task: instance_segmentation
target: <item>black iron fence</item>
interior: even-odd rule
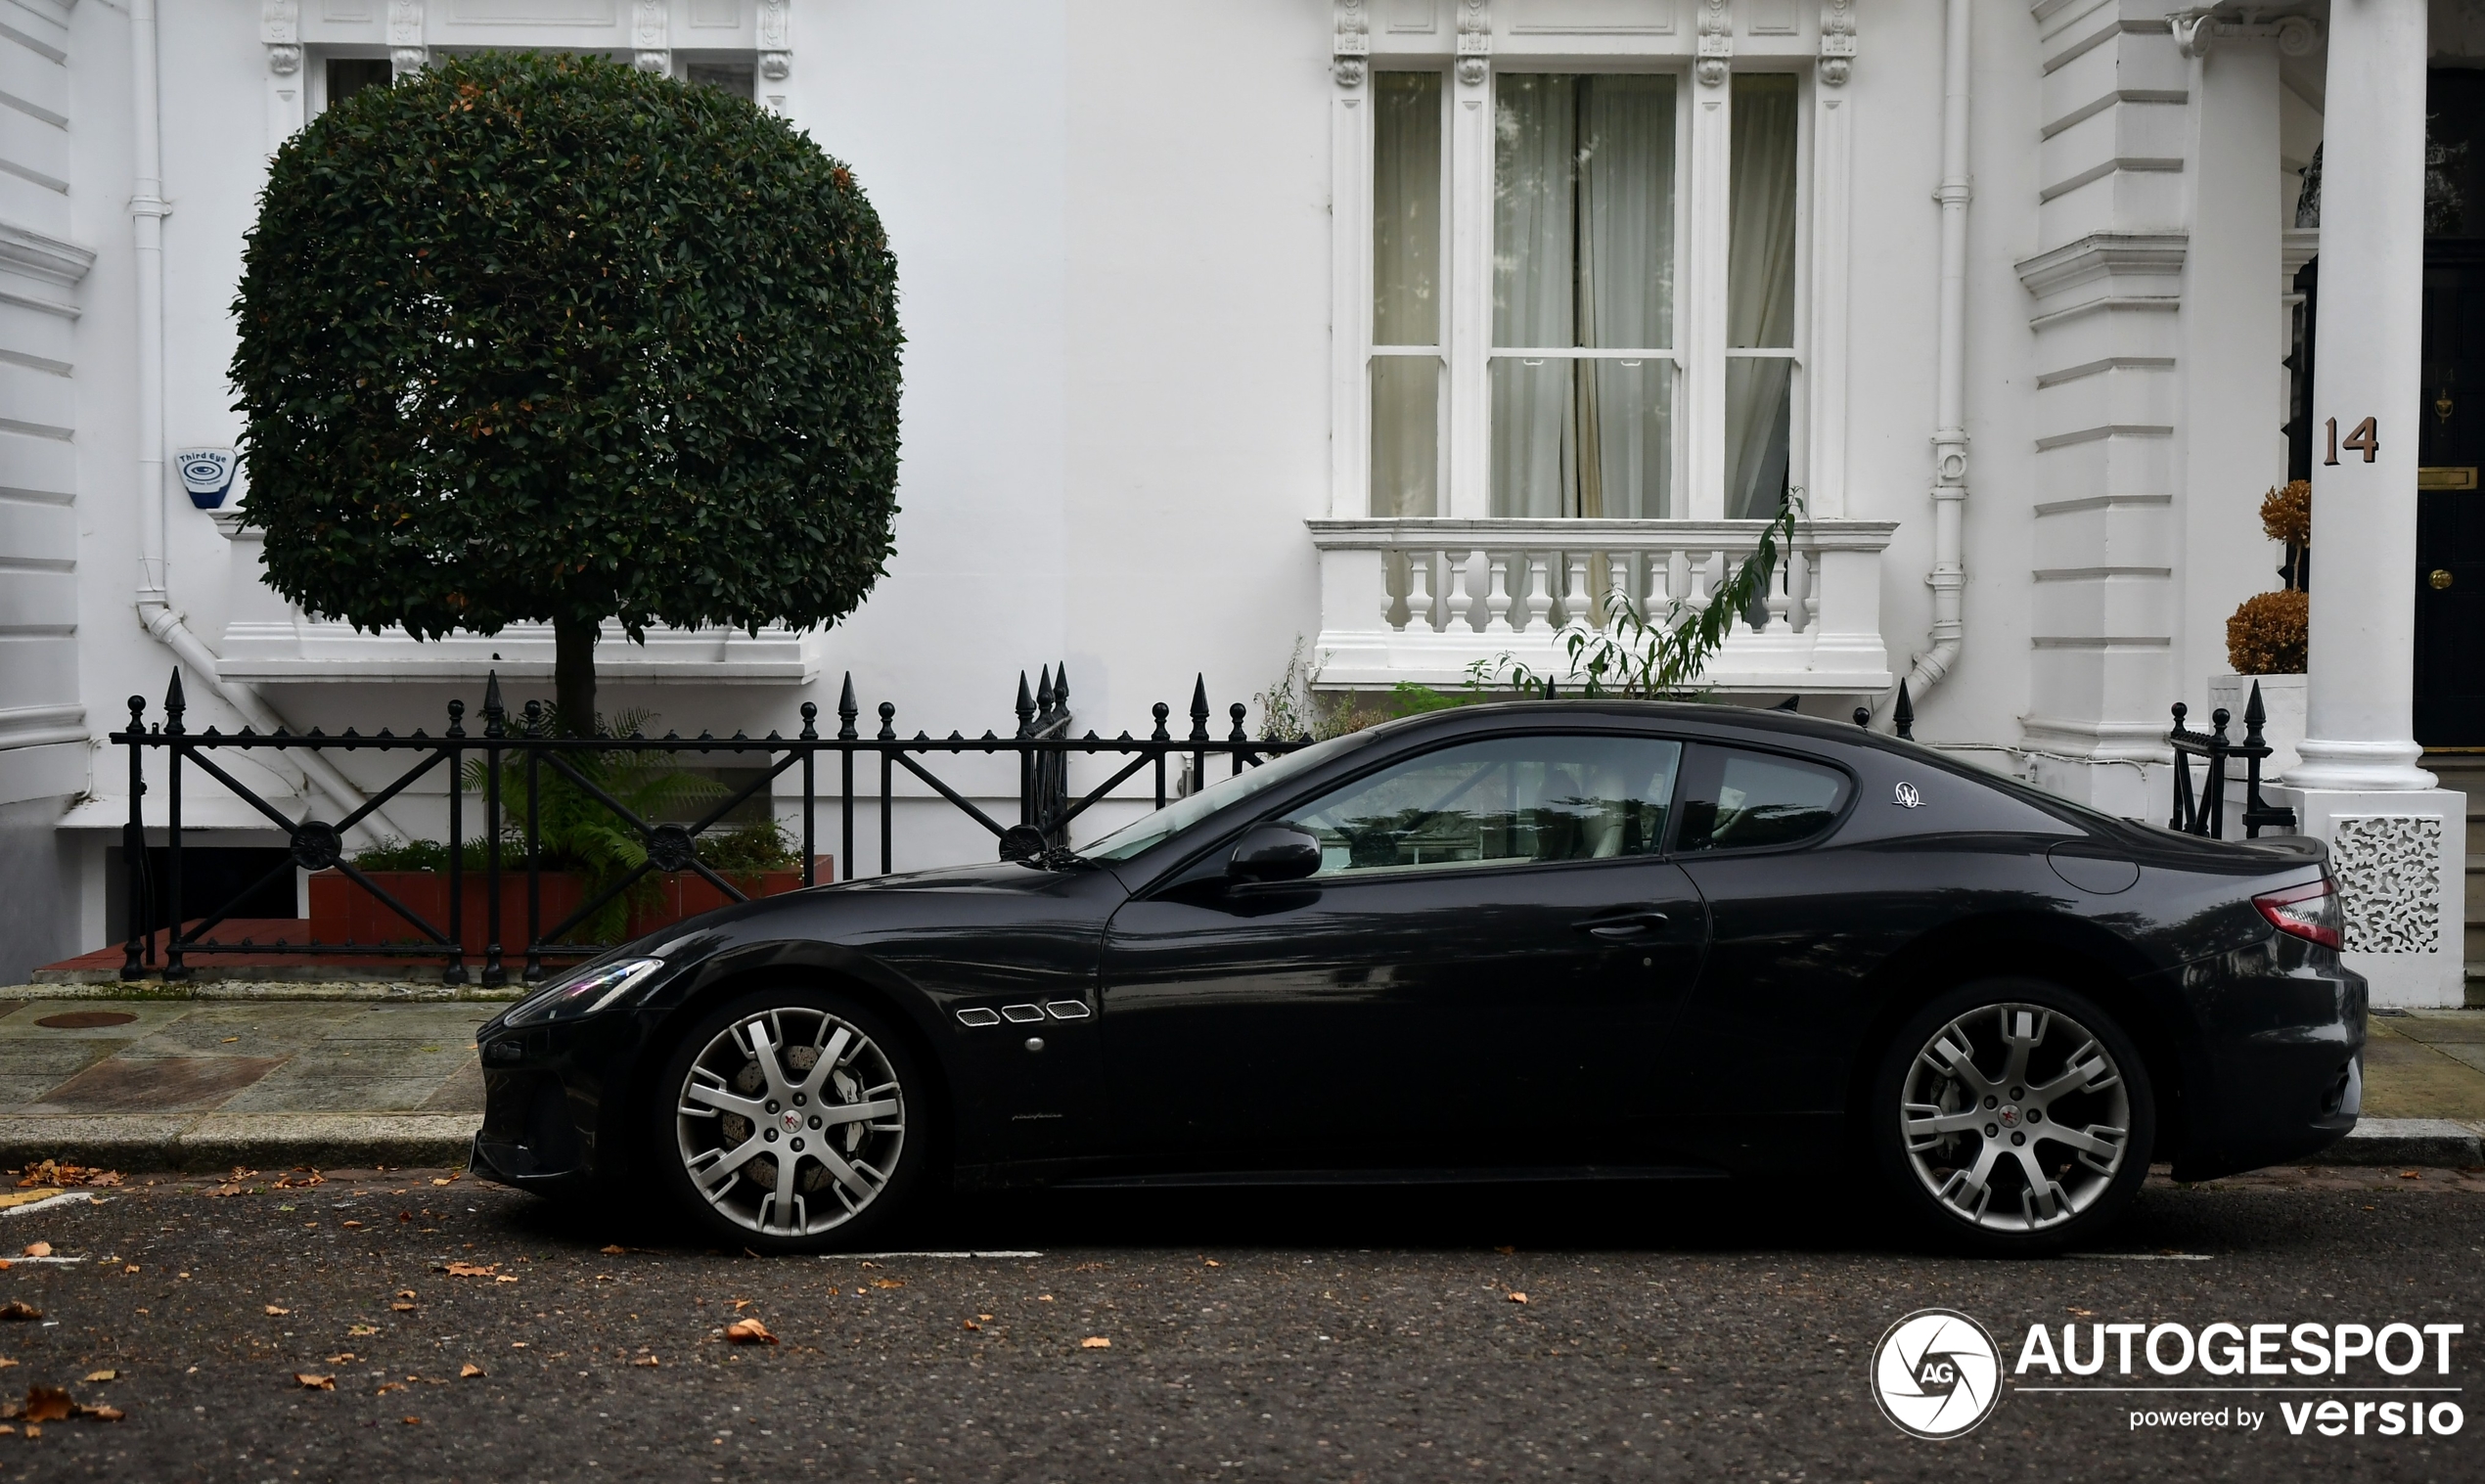
[[[892,870],[897,775],[904,772],[993,836],[1002,859],[1028,859],[1066,846],[1071,823],[1145,772],[1156,806],[1206,782],[1212,759],[1228,759],[1233,773],[1307,743],[1249,738],[1243,703],[1232,704],[1227,734],[1213,737],[1203,676],[1195,685],[1187,736],[1171,735],[1168,704],[1155,703],[1148,737],[1074,735],[1066,668],[1046,667],[1032,692],[1020,674],[1013,735],[899,736],[892,702],[877,705],[878,731],[865,735],[849,672],[836,708],[836,731],[823,735],[815,702],[803,702],[795,735],[569,737],[553,735],[549,711],[531,699],[514,716],[504,706],[496,674],[486,683],[479,733],[467,730],[465,701],[450,700],[443,734],[225,732],[188,732],[180,673],[174,671],[159,721],[148,721],[144,697],[129,697],[130,725],[109,739],[127,749],[130,813],[123,834],[129,897],[122,978],[188,978],[192,956],[226,955],[442,960],[445,982],[468,982],[468,957],[478,957],[482,985],[507,982],[506,957],[521,957],[524,981],[542,978],[546,962],[593,955],[610,944],[572,937],[655,873],[696,875],[726,901],[747,900],[746,887],[700,856],[700,840],[751,803],[797,812],[800,883],[815,884],[822,812],[833,810],[843,872],[854,875],[858,800],[877,803],[879,872]],[[183,782],[193,772],[212,779],[290,839],[290,857],[221,903],[182,901]],[[419,910],[351,860],[344,836],[423,778],[446,770],[445,901],[439,911]],[[383,910],[403,937],[390,941],[259,941],[210,936],[248,900],[297,869],[336,873]],[[235,777],[228,761],[264,752],[373,752],[405,757],[404,767],[341,819],[294,818]],[[554,791],[639,845],[644,857],[547,924],[543,807]],[[658,820],[606,785],[613,758],[708,759],[722,754],[754,774],[691,821]],[[1017,821],[1006,824],[932,771],[931,759],[974,753],[1017,758]],[[160,904],[151,877],[143,810],[153,753],[165,799]],[[1073,797],[1068,772],[1072,754],[1122,760],[1104,781]],[[468,951],[468,877],[482,877],[480,954]],[[505,922],[503,878],[523,879],[522,922]],[[857,792],[857,760],[879,773]],[[799,788],[780,793],[777,781],[791,775]],[[470,809],[480,809],[479,832],[469,830]],[[523,927],[511,953],[508,927]]]
[[[2262,797],[2262,765],[2274,750],[2264,740],[2266,713],[2258,682],[2253,683],[2244,713],[2244,734],[2240,742],[2229,742],[2230,711],[2216,708],[2211,715],[2212,732],[2204,735],[2187,728],[2188,707],[2179,701],[2172,706],[2173,725],[2167,740],[2174,752],[2172,830],[2221,839],[2225,826],[2229,760],[2244,761],[2242,824],[2247,838],[2256,838],[2263,828],[2291,831],[2297,822],[2291,808],[2268,804]],[[2194,758],[2205,764],[2202,782],[2194,790],[2192,768]]]

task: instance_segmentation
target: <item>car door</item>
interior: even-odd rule
[[[1116,1138],[1134,1152],[1265,1168],[1402,1161],[1580,1163],[1629,1146],[1628,1124],[1649,1109],[1657,1044],[1696,975],[1706,928],[1699,899],[1686,873],[1660,855],[1682,744],[1642,735],[1568,731],[1471,739],[1404,757],[1268,816],[1309,829],[1323,843],[1322,869],[1308,880],[1263,885],[1228,884],[1216,865],[1123,905],[1108,926],[1105,953],[1103,1031]]]

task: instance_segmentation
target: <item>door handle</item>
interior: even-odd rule
[[[1669,914],[1651,909],[1610,914],[1574,922],[1573,927],[1604,940],[1622,940],[1656,931],[1670,925]]]

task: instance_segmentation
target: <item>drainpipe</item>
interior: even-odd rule
[[[1915,656],[1908,684],[1912,697],[1919,700],[1953,668],[1964,643],[1963,513],[1967,493],[1967,434],[1965,427],[1965,281],[1967,254],[1967,210],[1971,193],[1968,156],[1971,0],[1947,0],[1942,118],[1942,177],[1934,198],[1941,207],[1937,364],[1937,427],[1935,431],[1934,562],[1926,580],[1933,592],[1932,648]]]
[[[220,677],[218,660],[170,604],[168,589],[168,504],[164,473],[164,412],[162,222],[170,210],[162,196],[158,52],[157,0],[131,0],[135,151],[133,193],[130,204],[133,225],[138,336],[136,420],[140,573],[134,604],[141,624],[253,728],[268,733],[284,727],[283,718],[247,685]],[[365,798],[328,760],[307,750],[292,758],[342,814],[361,808]],[[377,843],[382,832],[407,837],[384,810],[373,810],[360,829]]]

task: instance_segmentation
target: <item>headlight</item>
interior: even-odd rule
[[[582,1017],[604,1011],[663,967],[661,958],[643,958],[618,961],[568,976],[523,1001],[507,1014],[503,1023],[515,1025]]]

